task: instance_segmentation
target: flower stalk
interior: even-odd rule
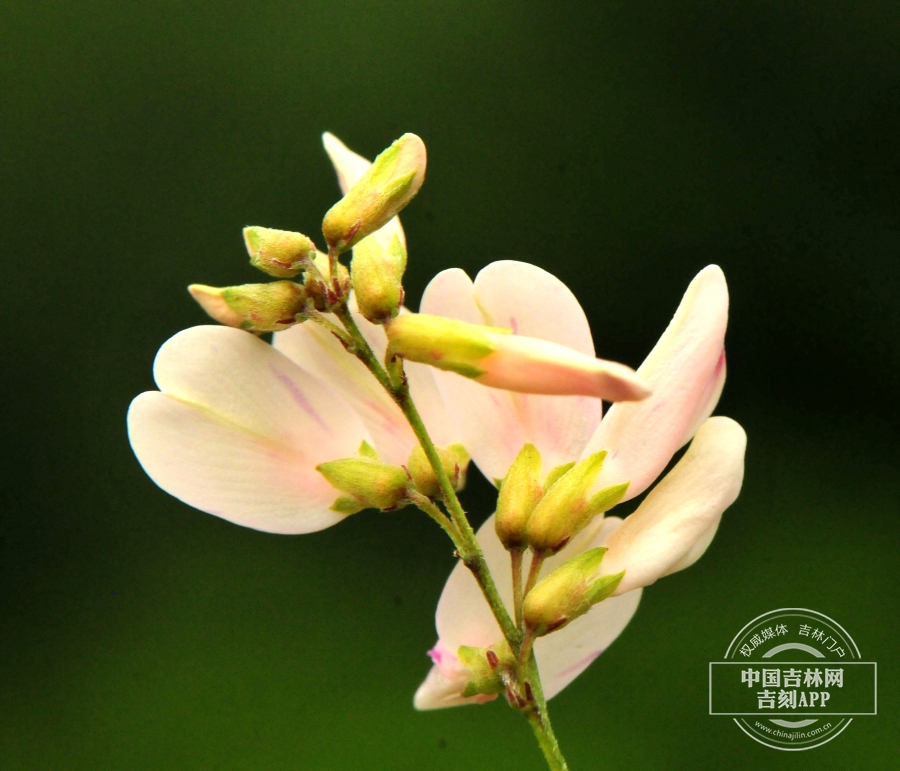
[[[399,406],[412,429],[432,467],[439,484],[447,515],[430,499],[422,495],[413,494],[410,500],[440,525],[452,540],[459,558],[474,576],[510,648],[518,662],[515,689],[522,701],[514,705],[527,717],[550,769],[554,771],[567,771],[568,767],[560,749],[551,725],[535,658],[530,643],[523,648],[523,624],[521,620],[521,596],[528,592],[518,592],[514,605],[515,621],[511,616],[500,595],[474,531],[460,503],[451,480],[413,400],[401,364],[393,377],[382,364],[363,336],[345,301],[334,308],[334,312],[352,342],[349,348],[363,363]],[[542,559],[536,555],[528,583],[536,581]],[[518,584],[521,591],[521,551],[519,551]]]

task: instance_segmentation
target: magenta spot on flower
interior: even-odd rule
[[[327,424],[323,421],[321,417],[311,405],[295,382],[288,376],[278,370],[274,365],[270,365],[270,368],[277,378],[287,389],[296,403],[308,414],[316,421],[323,430],[329,431]]]
[[[726,359],[724,347],[715,367],[715,375],[718,376],[721,372],[725,364]]]
[[[518,334],[518,324],[516,318],[511,316],[509,319],[509,325],[512,330],[513,334]]]

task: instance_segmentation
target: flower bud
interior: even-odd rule
[[[625,365],[591,357],[551,341],[510,334],[510,330],[473,324],[424,314],[407,314],[394,320],[387,329],[394,351],[405,358],[455,372],[490,387],[519,392],[553,395],[584,395],[614,401],[642,400],[650,394],[649,388],[635,372]]]
[[[346,250],[383,226],[405,207],[418,192],[424,180],[426,164],[426,151],[424,143],[417,135],[406,133],[379,155],[368,170],[348,191],[345,196],[328,211],[323,221],[322,229],[329,249],[340,252]]]
[[[421,445],[416,445],[411,452],[407,464],[407,470],[417,490],[424,495],[430,498],[441,497],[443,493],[434,470]],[[470,459],[463,445],[455,444],[444,448],[436,448],[443,467],[455,490],[464,488],[467,469]]]
[[[504,670],[509,671],[515,667],[515,660],[507,642],[503,640],[486,648],[465,646],[460,646],[456,656],[471,678],[462,693],[463,697],[469,697],[481,694],[495,695],[500,693],[506,688],[502,677]]]
[[[341,459],[320,464],[316,468],[332,486],[347,494],[336,499],[330,509],[343,514],[352,514],[366,508],[389,510],[398,508],[406,503],[406,492],[409,479],[404,469],[399,466],[393,466],[367,457]]]
[[[313,261],[325,283],[312,272],[307,272],[304,285],[308,296],[313,302],[315,309],[321,311],[327,311],[332,301],[329,296],[334,297],[335,291],[331,279],[329,260],[327,256],[321,253],[317,253]],[[347,268],[337,261],[337,271],[340,295],[346,298],[350,287],[350,277]]]
[[[283,278],[292,278],[302,271],[305,259],[315,256],[315,247],[311,240],[301,233],[258,227],[247,227],[242,231],[250,258],[251,265],[272,276]]]
[[[368,320],[374,323],[382,323],[398,314],[404,295],[402,280],[407,261],[406,250],[396,233],[386,249],[376,237],[369,237],[359,242],[354,248],[350,268],[352,286],[355,293],[360,313]]]
[[[480,326],[438,316],[411,313],[399,316],[385,328],[393,352],[412,361],[424,363],[469,377],[476,378],[485,373],[478,365],[483,359],[496,350],[496,345],[486,334],[488,330],[503,334],[505,330]]]
[[[189,285],[188,289],[192,296],[211,317],[222,324],[254,332],[270,332],[283,330],[303,320],[302,315],[305,308],[306,296],[303,286],[289,281],[278,281],[264,284],[250,284],[219,288],[198,284]]]
[[[529,546],[537,553],[556,553],[561,549],[597,515],[611,508],[621,500],[628,486],[628,482],[603,489],[589,497],[589,492],[601,469],[607,453],[603,450],[580,461],[564,474],[547,490],[527,521],[526,535]]]
[[[506,549],[510,550],[524,548],[527,544],[525,533],[525,525],[542,495],[541,480],[541,455],[533,444],[528,443],[523,447],[510,467],[500,486],[498,497],[495,524],[496,533]]]
[[[571,621],[587,612],[593,605],[609,597],[618,585],[624,575],[624,570],[618,574],[595,577],[606,550],[603,546],[588,550],[568,561],[540,581],[526,596],[523,606],[523,616],[526,626],[538,637],[561,628]]]

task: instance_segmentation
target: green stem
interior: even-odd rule
[[[511,649],[518,658],[523,636],[518,625],[511,617],[499,593],[474,532],[459,501],[450,479],[444,468],[436,448],[412,399],[405,378],[393,381],[366,341],[346,305],[342,304],[333,311],[354,342],[353,351],[373,374],[402,410],[429,460],[440,485],[449,519],[428,499],[416,502],[445,529],[456,547],[458,555],[476,579]],[[551,771],[569,771],[552,728],[534,655],[532,651],[526,664],[518,667],[518,677],[524,688],[528,703],[525,711]],[[543,558],[536,558],[537,566],[532,562],[530,579],[533,586]]]
[[[523,596],[527,596],[529,592],[533,589],[538,579],[543,562],[545,558],[543,554],[535,552],[533,555],[526,584],[524,589]]]
[[[522,581],[522,571],[523,549],[517,548],[510,551],[515,621],[517,627],[521,632],[523,623],[522,612],[523,601],[524,595]]]
[[[408,494],[410,500],[420,509],[427,514],[438,524],[442,527],[452,540],[456,541],[456,533],[454,525],[435,503],[426,496],[412,489]]]
[[[558,742],[552,729],[546,709],[537,708],[525,710],[526,716],[550,769],[554,771],[568,771],[568,766],[565,759],[560,750]]]

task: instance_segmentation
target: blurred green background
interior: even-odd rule
[[[556,728],[573,769],[890,769],[897,768],[900,560],[897,404],[900,325],[900,10],[895,2],[471,2],[325,2],[34,2],[0,4],[0,225],[6,235],[2,308],[6,454],[0,522],[0,769],[497,769],[543,768],[526,723],[501,703],[423,714],[411,710],[411,694],[428,669],[434,606],[453,560],[443,534],[423,516],[362,514],[320,534],[288,538],[246,530],[188,508],[155,487],[141,471],[126,442],[124,416],[131,397],[150,388],[153,353],[172,333],[206,320],[184,290],[193,281],[222,285],[254,280],[239,233],[246,223],[316,232],[338,189],[318,137],[327,128],[370,157],[406,130],[421,134],[430,148],[428,182],[404,216],[410,247],[408,290],[412,306],[435,271],[455,264],[473,273],[495,258],[517,258],[541,264],[573,287],[589,314],[599,354],[637,366],[662,330],[694,272],[713,261],[723,266],[730,283],[729,379],[719,411],[741,421],[750,438],[746,486],[701,563],[649,589],[634,621],[609,651],[552,703]],[[817,750],[786,754],[755,744],[728,719],[707,715],[707,661],[720,659],[733,635],[756,615],[785,605],[816,609],[843,623],[867,658],[880,663],[879,711]],[[465,495],[474,520],[483,520],[494,499],[477,478]]]

